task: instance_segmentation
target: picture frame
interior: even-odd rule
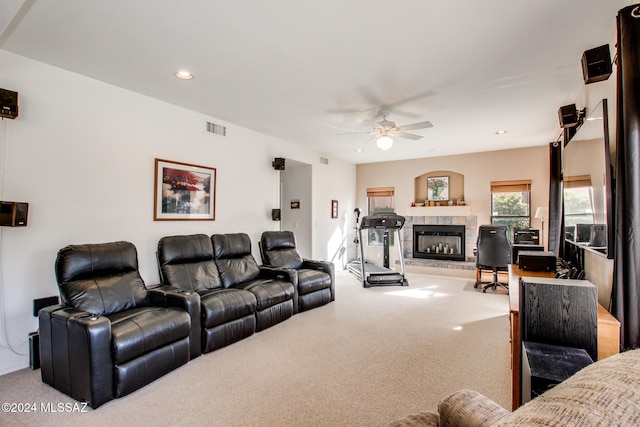
[[[216,168],[155,158],[154,204],[154,221],[173,220],[215,220],[216,202]]]
[[[331,218],[334,219],[338,218],[338,201],[336,200],[332,200],[331,203]]]
[[[449,176],[439,176],[437,177],[427,177],[427,201],[449,201]]]
[[[290,209],[300,209],[300,200],[298,199],[292,199],[290,203]]]

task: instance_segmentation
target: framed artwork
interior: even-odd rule
[[[160,159],[155,158],[155,165],[154,220],[215,220],[215,205],[216,169],[208,167]]]
[[[331,203],[331,218],[333,219],[338,218],[338,201],[336,200],[332,200]]]
[[[290,203],[290,208],[293,209],[300,209],[300,200],[298,199],[292,199]]]
[[[449,176],[444,176],[442,177],[427,177],[427,200],[432,201],[445,201],[449,200]]]

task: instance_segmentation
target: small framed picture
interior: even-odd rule
[[[215,168],[159,159],[155,159],[155,169],[154,220],[215,220],[215,206],[216,172]]]
[[[290,208],[293,209],[300,209],[300,200],[298,199],[293,199],[295,200],[291,200],[290,204]]]
[[[427,201],[449,201],[449,176],[443,176],[441,177],[427,177]]]
[[[331,218],[333,219],[338,218],[338,201],[336,200],[332,200],[331,203]]]

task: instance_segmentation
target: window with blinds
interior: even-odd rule
[[[581,175],[579,176],[567,176],[563,177],[564,194],[564,209],[565,227],[573,226],[577,224],[595,224],[595,213],[593,195],[593,189],[590,175]]]
[[[515,180],[511,181],[496,181],[490,183],[491,189],[491,224],[500,224],[509,226],[510,230],[514,227],[529,227],[531,223],[531,180]]]
[[[367,188],[367,209],[368,215],[373,215],[381,213],[391,213],[395,212],[394,195],[394,187],[382,187],[378,188]],[[368,239],[369,245],[375,246],[379,246],[383,245],[382,236],[382,230],[369,229],[368,232]],[[390,233],[390,244],[393,245],[394,233]]]

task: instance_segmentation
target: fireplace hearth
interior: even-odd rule
[[[461,225],[449,225],[439,224],[437,225],[413,225],[413,258],[433,259],[459,261],[465,261],[465,226]]]

